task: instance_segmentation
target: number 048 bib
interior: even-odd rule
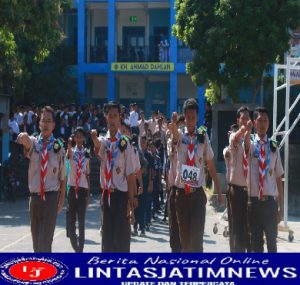
[[[200,177],[201,172],[200,169],[192,166],[190,166],[183,164],[181,168],[181,179],[182,183],[189,185],[192,187],[194,187],[198,186],[198,184]]]

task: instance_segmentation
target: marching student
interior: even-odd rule
[[[120,107],[118,103],[112,102],[108,102],[104,107],[105,118],[107,122],[108,131],[106,135],[98,138],[96,130],[92,130],[91,135],[95,148],[95,153],[98,153],[101,160],[100,171],[100,181],[103,192],[102,196],[103,204],[102,252],[130,252],[130,219],[127,213],[127,208],[128,200],[132,213],[135,207],[134,203],[135,187],[135,166],[132,162],[134,158],[133,150],[126,136],[122,136],[119,130],[121,122],[120,119]]]
[[[225,153],[225,162],[228,158],[228,182],[227,197],[228,203],[227,203],[229,230],[230,252],[246,252],[247,248],[249,246],[248,223],[247,217],[248,197],[247,189],[248,161],[244,152],[243,143],[246,135],[250,137],[251,129],[247,132],[248,128],[252,126],[252,123],[250,119],[250,113],[248,107],[243,106],[237,110],[237,129],[233,128],[230,133],[229,140],[229,145],[227,150]]]
[[[221,204],[222,200],[221,190],[216,171],[213,159],[213,152],[208,137],[204,128],[197,129],[198,113],[198,104],[195,99],[191,98],[186,100],[183,107],[185,119],[185,128],[183,132],[178,130],[176,127],[172,128],[172,142],[177,150],[177,168],[175,180],[176,192],[176,212],[178,220],[181,248],[181,252],[203,252],[203,240],[205,221],[207,199],[203,187],[205,186],[204,165],[204,161],[206,161],[211,175],[215,183],[218,195],[218,203]]]
[[[257,107],[254,112],[254,126],[256,133],[254,139],[250,142],[250,136],[246,136],[244,147],[249,161],[249,171],[247,180],[251,205],[249,209],[249,220],[251,235],[251,244],[253,252],[264,252],[264,233],[266,238],[268,252],[277,252],[277,224],[281,221],[282,215],[282,177],[284,173],[281,161],[280,153],[276,142],[268,138],[267,133],[269,126],[269,118],[268,111],[262,107]],[[249,125],[248,131],[251,129]]]
[[[85,130],[81,127],[77,127],[74,134],[75,147],[72,149],[72,138],[69,139],[68,143],[67,158],[69,159],[70,169],[68,180],[69,189],[68,194],[68,232],[72,246],[75,252],[83,252],[85,237],[85,213],[89,203],[90,185],[90,181],[89,177],[90,173],[90,168],[89,164],[90,158],[90,154],[89,149],[87,149],[83,146],[85,138]],[[77,239],[76,230],[76,217],[78,217],[78,222],[79,234]]]
[[[167,142],[167,152],[169,161],[168,182],[169,191],[168,200],[168,215],[169,227],[170,241],[170,245],[172,252],[181,252],[181,248],[179,232],[178,221],[176,213],[176,206],[175,202],[176,196],[176,190],[175,183],[177,163],[177,149],[172,142],[172,138],[169,138]],[[175,127],[181,129],[182,125],[184,128],[184,118],[185,117],[181,116],[177,119],[177,114],[173,114],[172,119],[172,123],[169,124],[170,128],[174,128]]]
[[[28,172],[28,184],[30,192],[30,198],[29,202],[31,230],[34,252],[51,252],[57,214],[63,209],[66,187],[66,178],[65,151],[63,147],[63,143],[59,140],[54,138],[53,133],[55,126],[55,115],[52,107],[46,106],[41,110],[41,118],[39,123],[39,127],[41,132],[38,137],[28,136],[28,133],[20,133],[17,139],[18,143],[23,144],[25,156],[30,160]]]

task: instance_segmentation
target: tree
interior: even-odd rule
[[[176,13],[176,23],[173,28],[174,34],[195,52],[192,61],[187,64],[187,70],[195,84],[200,85],[210,82],[219,86],[226,85],[229,94],[236,98],[239,89],[251,86],[253,91],[253,102],[259,88],[264,70],[269,70],[273,63],[288,50],[290,37],[289,30],[297,27],[300,23],[300,2],[296,0],[221,0],[217,1],[187,0],[176,0],[175,5]]]
[[[34,102],[39,105],[43,105],[53,103],[57,104],[62,102],[66,103],[77,102],[79,98],[78,96],[77,85],[75,81],[69,76],[69,68],[70,62],[68,58],[71,52],[69,47],[62,43],[41,63],[33,64],[31,71],[31,76],[26,85],[24,92],[26,95],[26,102]]]
[[[13,95],[16,100],[24,100],[26,96],[25,92],[26,86],[30,80],[33,66],[42,63],[61,42],[63,37],[59,23],[59,16],[61,12],[61,8],[69,5],[69,1],[57,0],[34,0],[28,1],[6,0],[0,0],[0,92]]]

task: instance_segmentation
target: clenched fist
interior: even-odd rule
[[[29,149],[31,146],[31,141],[28,134],[24,132],[22,134],[21,132],[18,136],[17,141],[18,143],[23,145],[26,148],[24,149]]]
[[[97,130],[93,129],[91,131],[91,138],[93,139],[97,138]]]

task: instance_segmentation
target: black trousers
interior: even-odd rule
[[[168,201],[168,213],[169,227],[170,241],[170,245],[172,252],[181,252],[181,246],[180,242],[179,229],[176,211],[175,198],[176,200],[176,188],[172,187],[169,194]]]
[[[205,222],[206,208],[207,198],[205,193],[202,187],[197,191],[187,195],[184,193],[184,189],[179,190],[177,189],[175,202],[176,206],[176,212],[178,220],[180,238],[181,248],[181,252],[203,252],[203,239]]]
[[[51,252],[53,239],[56,223],[58,204],[58,198],[59,196],[57,191],[53,192],[45,192],[45,202],[38,196],[31,196],[29,202],[31,228],[31,230],[33,245],[33,249],[35,253],[42,252]]]
[[[134,127],[131,127],[131,130],[133,134],[135,134],[139,135],[139,130],[138,126]]]
[[[83,188],[78,188],[78,199],[76,199],[75,187],[70,187],[68,198],[68,232],[70,239],[72,247],[75,252],[83,252],[85,237],[85,221],[86,205],[86,201],[87,189]],[[76,230],[76,220],[78,220],[78,224],[79,234],[77,239]]]
[[[130,236],[131,234],[129,217],[127,216],[128,194],[129,193],[116,190],[110,196],[110,207],[108,201],[108,197],[107,190],[103,192],[103,222],[102,247],[102,252],[130,252]]]
[[[229,230],[229,234],[230,252],[243,252],[250,251],[249,241],[248,226],[247,212],[248,204],[248,195],[244,188],[236,185],[229,185],[227,192],[227,206],[228,216]]]
[[[278,206],[277,202],[273,199],[266,201],[258,201],[258,199],[253,199],[249,208],[249,217],[251,236],[251,243],[253,252],[257,252],[260,253],[264,251],[264,241],[263,237],[265,232],[267,244],[268,253],[269,252],[277,253],[277,245],[276,241],[278,232],[277,225],[277,218]]]

